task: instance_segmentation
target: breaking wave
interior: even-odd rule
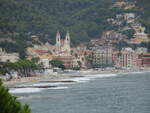
[[[74,81],[71,83],[68,82],[64,83],[60,82],[52,83],[46,83],[48,82],[42,83],[37,83],[29,85],[23,85],[27,87],[25,88],[14,88],[10,89],[10,90],[9,92],[13,94],[21,94],[32,93],[36,93],[40,92],[44,90],[51,89],[67,89],[68,87],[63,85],[67,84],[82,83],[84,83],[96,78],[100,78],[113,77],[120,75],[118,74],[108,74],[104,73],[106,74],[95,74],[87,75],[83,77],[79,77],[64,79],[62,80],[70,81]],[[54,86],[56,87],[44,88],[38,88],[38,86],[44,86],[42,87],[47,86]],[[32,86],[36,88],[32,88],[29,86]],[[64,86],[61,86],[62,85]]]
[[[113,77],[118,76],[118,74],[97,74],[93,75],[87,75],[93,78],[100,78]]]
[[[35,93],[40,92],[45,89],[39,88],[13,88],[15,89],[10,89],[10,91],[9,92],[13,94],[20,94],[23,93],[21,94],[28,93]]]

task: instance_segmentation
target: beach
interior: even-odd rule
[[[134,72],[132,73],[137,72],[145,72],[149,71],[149,69],[137,70],[120,70],[116,69],[114,70],[111,69],[107,70],[87,70],[77,71],[73,71],[66,73],[61,73],[45,75],[44,74],[38,75],[31,77],[22,77],[18,79],[13,79],[9,81],[4,81],[4,85],[9,88],[10,87],[23,84],[30,83],[34,83],[45,80],[54,81],[56,81],[57,79],[58,82],[62,80],[62,79],[66,79],[79,77],[86,77],[87,75],[102,74],[111,74],[116,73],[114,74],[119,73],[125,73],[132,72],[130,73]]]

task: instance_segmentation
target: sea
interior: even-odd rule
[[[127,73],[123,73],[103,74],[91,74],[85,76],[87,77],[77,77],[66,79],[69,80],[73,80],[76,82],[60,83],[36,83],[32,85],[36,86],[38,85],[42,86],[50,84],[51,85],[56,85],[59,87],[49,88],[22,88],[10,89],[10,91],[13,95],[17,96],[17,99],[23,103],[29,105],[32,111],[32,113],[150,113],[150,72],[131,72]]]

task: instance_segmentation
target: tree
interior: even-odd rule
[[[77,61],[78,64],[81,69],[82,65],[81,61]]]
[[[141,43],[137,46],[142,47],[149,49],[148,50],[149,53],[150,51],[150,42],[143,42]]]
[[[61,68],[63,70],[67,69],[66,68],[63,64],[58,67]]]
[[[60,60],[51,60],[50,63],[53,67],[62,67],[63,64],[64,66],[64,62]]]
[[[123,49],[121,48],[128,47],[129,47],[129,44],[123,40],[119,41],[116,45],[115,43],[116,48],[120,51]]]
[[[131,29],[128,30],[124,31],[123,30],[123,35],[124,33],[127,37],[128,35],[128,39],[134,38],[133,37],[135,33],[135,30]]]
[[[37,63],[39,62],[40,58],[39,57],[35,57],[31,59],[32,62],[36,64]]]
[[[17,69],[16,70],[22,73],[19,74],[22,74],[26,77],[30,76],[31,72],[33,72],[37,67],[35,63],[31,61],[27,60],[21,60],[17,62],[13,65],[16,65]],[[14,68],[15,68],[15,67],[14,66]]]
[[[16,97],[15,97],[10,94],[8,89],[4,87],[1,80],[0,81],[0,113],[31,113],[31,111],[28,105],[23,105],[18,101],[16,99]]]
[[[20,76],[22,76],[26,77],[31,76],[31,72],[32,72],[37,69],[37,65],[33,62],[28,60],[20,60],[14,63],[8,62],[4,63],[2,67],[0,68],[4,69],[1,71],[4,72],[4,71],[3,70],[7,70],[5,72],[8,72],[13,71],[14,70],[18,72]]]
[[[0,74],[5,75],[3,74],[8,73],[8,70],[1,68],[0,69]]]

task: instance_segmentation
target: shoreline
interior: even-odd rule
[[[97,71],[93,70],[79,71],[72,73],[66,73],[58,74],[44,75],[40,75],[32,77],[23,77],[18,79],[14,79],[9,81],[3,81],[4,85],[5,86],[9,88],[10,87],[15,87],[15,86],[24,84],[31,83],[31,84],[34,83],[42,81],[60,82],[61,82],[62,79],[67,79],[71,78],[75,77],[73,78],[81,77],[85,77],[89,75],[100,74],[118,74],[124,72],[122,73],[127,73],[142,72],[146,72],[150,71],[149,69],[145,69],[147,70],[140,70],[136,71],[130,70],[103,70],[105,71],[99,70],[95,70]]]
[[[13,86],[20,85],[28,83],[33,83],[45,80],[49,79],[52,80],[56,79],[54,80],[58,79],[62,79],[63,76],[63,78],[68,77],[63,75],[62,77],[59,73],[59,75],[48,75],[50,76],[46,75],[41,75],[40,77],[40,75],[32,77],[24,77],[17,79],[13,79],[9,81],[3,81],[4,86],[8,87],[8,88]]]

